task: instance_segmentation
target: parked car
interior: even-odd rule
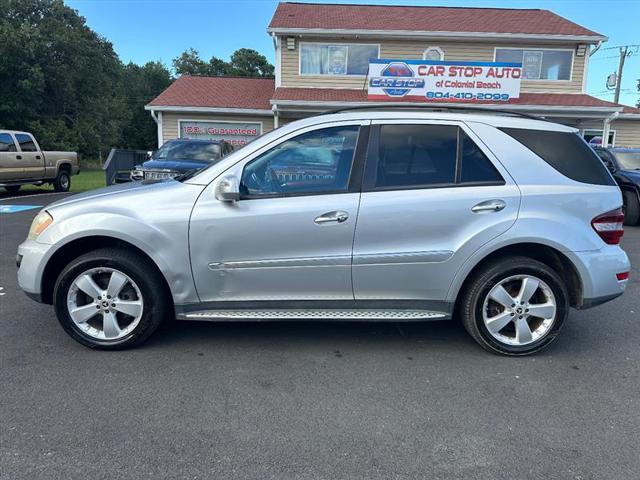
[[[8,192],[17,192],[22,185],[29,184],[41,185],[45,183],[52,184],[56,191],[62,192],[69,191],[71,184],[71,176],[79,173],[78,157],[76,152],[42,151],[34,136],[27,132],[0,130],[0,187],[4,187]]]
[[[412,110],[388,108],[328,114],[293,122],[269,133],[205,169],[175,180],[145,183],[134,182],[76,196],[47,206],[36,216],[27,239],[18,249],[18,277],[21,288],[36,300],[54,305],[61,326],[77,341],[92,348],[117,349],[141,343],[169,316],[191,320],[362,320],[415,321],[459,318],[473,338],[486,350],[507,355],[526,355],[545,347],[557,337],[571,308],[584,309],[612,300],[624,292],[631,264],[619,244],[623,233],[622,192],[595,153],[571,127],[509,115]]]
[[[636,225],[640,223],[640,149],[626,148],[608,148],[596,147],[595,150],[611,173],[622,191],[624,204],[625,216],[625,225]]]
[[[205,140],[175,139],[166,142],[156,151],[151,155],[150,159],[130,172],[131,180],[154,180],[172,178],[190,171],[202,169],[219,160],[233,151],[233,147],[230,143],[223,141]]]

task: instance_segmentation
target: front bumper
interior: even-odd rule
[[[18,274],[18,283],[21,289],[30,297],[38,301],[42,301],[41,295],[42,293],[42,279],[45,267],[50,256],[52,245],[45,244],[32,240],[27,240],[18,247],[17,263],[19,263]]]
[[[598,251],[576,252],[568,252],[567,254],[578,270],[582,284],[582,300],[580,308],[585,309],[607,302],[623,294],[627,284],[627,280],[618,281],[616,275],[620,273],[629,272],[631,268],[629,259],[625,252],[619,246],[607,245]]]

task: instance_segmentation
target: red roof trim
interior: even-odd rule
[[[283,2],[279,3],[268,29],[306,29],[390,31],[492,33],[512,34],[583,36],[603,37],[604,36],[568,20],[548,10],[450,7],[332,4]]]

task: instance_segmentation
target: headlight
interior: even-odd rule
[[[28,236],[28,240],[33,240],[37,238],[53,221],[53,217],[49,213],[45,211],[41,211],[34,219],[31,225]]]

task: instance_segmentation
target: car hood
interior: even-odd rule
[[[113,198],[117,196],[124,198],[128,196],[135,197],[148,193],[155,192],[159,189],[166,188],[171,188],[174,184],[181,185],[180,182],[170,179],[165,180],[136,182],[129,182],[110,186],[78,194],[76,194],[48,205],[45,209],[56,209],[60,207],[83,202],[88,202],[96,200],[100,201]]]
[[[618,173],[625,177],[627,180],[635,184],[640,186],[640,170],[620,170]]]
[[[148,160],[141,165],[144,170],[169,170],[183,172],[195,169],[199,169],[207,166],[210,164],[204,161],[182,160]]]

